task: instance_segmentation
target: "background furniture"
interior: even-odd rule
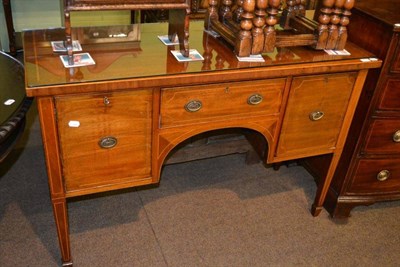
[[[125,53],[131,51],[129,46],[106,50],[109,44],[99,44],[104,49],[84,48],[97,63],[93,66],[64,69],[58,55],[52,52],[50,41],[59,39],[65,34],[63,29],[39,30],[25,32],[24,37],[27,95],[37,97],[51,196],[64,265],[72,265],[69,240],[67,198],[131,187],[159,183],[162,166],[169,153],[177,146],[189,138],[210,131],[229,128],[247,129],[248,137],[265,162],[271,163],[317,155],[332,154],[332,161],[324,181],[319,184],[312,209],[312,215],[317,216],[321,210],[328,187],[340,156],[355,107],[369,68],[379,67],[382,62],[369,60],[373,55],[350,43],[346,47],[351,56],[331,56],[322,51],[314,51],[301,47],[286,48],[264,56],[266,63],[239,62],[229,48],[204,32],[201,22],[191,26],[191,44],[204,56],[204,61],[190,62],[178,62],[171,53],[174,47],[165,47],[156,36],[165,33],[164,24],[142,25],[141,51],[133,56]],[[116,60],[110,63],[100,60],[111,53]]]
[[[400,199],[400,44],[399,40],[400,28],[400,6],[396,0],[383,0],[378,3],[371,0],[363,0],[356,3],[348,29],[350,40],[376,55],[385,61],[382,69],[370,71],[349,134],[347,142],[332,183],[325,206],[333,217],[348,217],[352,208],[359,205],[369,205],[378,201],[395,200]],[[303,162],[308,169],[318,177],[323,177],[327,169],[328,159],[314,158]]]
[[[11,0],[3,0],[3,8],[6,21],[7,30],[9,42],[9,46],[10,54],[14,56],[15,56],[17,52],[16,45],[15,33],[13,21],[12,11],[11,4]]]
[[[249,0],[233,2],[228,0],[210,0],[205,19],[205,29],[215,31],[228,43],[232,46],[237,56],[242,57],[273,51],[277,47],[302,46],[310,46],[318,50],[328,49],[343,50],[347,40],[347,26],[349,23],[350,10],[353,8],[355,0],[328,0],[318,1],[317,10],[318,15],[315,20],[308,19],[305,14],[307,4],[305,0],[290,0],[284,1],[283,10],[281,14],[279,10],[282,6],[281,0]],[[278,23],[281,28],[275,27]]]
[[[170,40],[174,40],[178,37],[180,49],[183,56],[189,57],[189,20],[190,0],[171,0],[167,1],[163,0],[155,0],[151,1],[141,0],[64,0],[64,10],[66,42],[67,50],[70,57],[69,62],[72,66],[73,63],[72,54],[72,40],[71,31],[70,12],[73,11],[106,10],[135,10],[158,9],[166,9],[170,10],[168,35]]]
[[[0,133],[0,162],[2,162],[12,149],[23,132],[25,125],[25,116],[31,104],[31,99],[26,98],[24,78],[24,68],[22,64],[12,57],[0,51]]]

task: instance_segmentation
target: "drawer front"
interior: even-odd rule
[[[276,157],[309,156],[322,153],[328,153],[334,149],[336,144],[337,138],[340,131],[357,74],[355,73],[343,73],[339,74],[308,76],[294,78],[291,86],[289,98],[283,123]]]
[[[400,159],[398,158],[396,159],[363,159],[359,161],[357,165],[355,170],[355,174],[349,186],[348,193],[362,193],[369,194],[392,193],[400,192]]]
[[[381,98],[378,104],[378,109],[383,110],[385,110],[400,111],[400,79],[391,78],[386,80],[386,82],[384,86],[384,90]]]
[[[368,131],[365,148],[365,152],[370,153],[382,154],[391,153],[400,153],[400,119],[377,119],[373,120]]]
[[[152,92],[143,90],[130,93],[116,93],[100,95],[73,96],[56,98],[57,118],[62,157],[63,171],[67,192],[76,190],[116,184],[150,177],[151,169],[151,142]]]
[[[397,41],[397,46],[395,52],[394,51],[394,56],[393,60],[391,64],[391,68],[390,71],[394,73],[400,73],[400,43],[398,42]],[[399,33],[394,34],[397,35],[399,35]]]
[[[275,79],[273,80],[268,80],[220,84],[188,87],[171,88],[163,89],[161,94],[161,127],[169,127],[200,123],[209,123],[216,120],[224,120],[238,118],[246,116],[265,115],[278,115],[280,110],[286,79]]]

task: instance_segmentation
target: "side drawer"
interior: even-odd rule
[[[60,97],[56,98],[57,117],[64,178],[67,192],[105,186],[149,178],[151,174],[151,147],[152,113],[152,91],[139,90],[134,92]]]
[[[400,111],[400,78],[394,79],[396,78],[391,78],[387,79],[384,85],[384,90],[382,94],[381,98],[378,104],[378,109],[380,110],[395,111]]]
[[[383,154],[387,154],[400,153],[400,119],[374,119],[370,125],[366,139],[365,152],[368,153]]]
[[[217,120],[223,120],[239,118],[245,116],[268,115],[277,115],[280,111],[286,79],[275,79],[271,80],[262,80],[247,82],[227,83],[199,86],[168,88],[162,89],[161,96],[161,127],[169,127],[200,123],[208,123]]]
[[[400,192],[400,159],[398,158],[396,159],[361,159],[356,166],[355,173],[347,191],[351,194],[352,193],[361,194],[359,193],[369,194],[392,193]]]
[[[294,78],[292,83],[277,150],[276,157],[288,159],[332,152],[335,148],[338,135],[341,129],[344,118],[352,91],[357,75],[357,73],[341,73],[337,74],[304,76]]]

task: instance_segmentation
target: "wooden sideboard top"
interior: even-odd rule
[[[357,0],[355,6],[355,12],[359,10],[366,13],[371,16],[390,25],[393,25],[395,31],[400,31],[400,4],[398,0]],[[350,19],[351,22],[351,16]]]
[[[264,54],[265,63],[253,62],[239,62],[229,46],[203,32],[203,21],[193,21],[190,25],[190,48],[198,50],[206,60],[186,63],[179,62],[174,58],[170,51],[178,48],[178,46],[165,46],[156,36],[165,35],[168,31],[166,23],[140,25],[141,29],[141,39],[140,43],[128,42],[93,44],[86,44],[82,42],[83,52],[89,52],[96,64],[91,66],[70,68],[64,68],[60,59],[60,53],[53,53],[50,41],[59,41],[65,39],[65,33],[63,29],[49,29],[28,31],[24,32],[24,50],[27,96],[41,96],[63,94],[93,92],[93,86],[88,89],[86,85],[90,83],[96,83],[96,91],[102,92],[110,90],[106,82],[114,81],[114,89],[130,89],[148,87],[174,86],[239,80],[248,79],[261,79],[304,74],[358,70],[365,68],[375,68],[381,65],[381,61],[362,61],[375,56],[349,42],[345,48],[352,55],[340,56],[332,56],[323,51],[316,51],[308,47],[277,48],[273,53]]]

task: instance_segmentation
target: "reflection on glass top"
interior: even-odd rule
[[[140,33],[129,34],[126,28],[118,29],[113,28],[112,33],[108,35],[111,42],[107,42],[107,35],[99,31],[89,34],[92,29],[73,29],[75,38],[81,42],[82,52],[88,52],[95,61],[95,65],[80,67],[64,68],[59,55],[65,55],[65,52],[53,52],[50,41],[62,41],[65,37],[64,29],[52,29],[28,31],[24,33],[24,45],[27,87],[37,87],[101,81],[191,73],[197,73],[211,71],[259,67],[305,63],[370,57],[372,55],[348,43],[346,48],[352,55],[340,56],[332,56],[323,51],[316,51],[307,47],[276,48],[274,52],[263,54],[264,62],[239,62],[232,50],[228,45],[203,32],[203,21],[191,21],[190,26],[189,48],[198,50],[204,57],[204,61],[184,62],[178,62],[170,51],[179,49],[179,45],[166,46],[159,40],[158,36],[168,34],[168,23],[148,24],[140,24]]]

